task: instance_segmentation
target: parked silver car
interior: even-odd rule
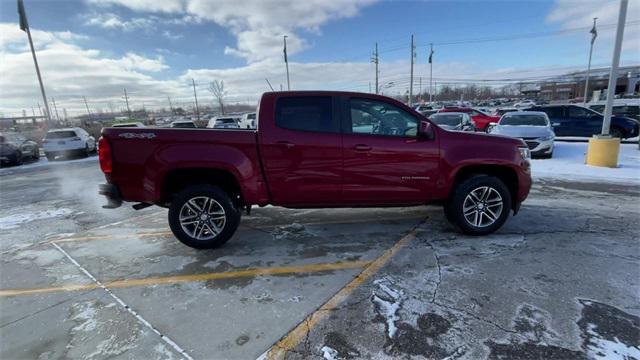
[[[428,118],[440,127],[446,130],[455,131],[476,131],[475,126],[469,114],[460,112],[446,112],[442,113],[437,113],[433,114]]]
[[[537,156],[547,158],[551,158],[553,154],[555,135],[552,128],[547,114],[543,112],[525,111],[508,112],[503,115],[498,124],[490,123],[490,133],[523,139],[530,149],[532,156]]]

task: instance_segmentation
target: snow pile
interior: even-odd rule
[[[321,350],[323,354],[323,358],[327,360],[337,360],[338,358],[338,351],[328,346],[323,346],[321,349]]]
[[[3,217],[0,217],[0,229],[4,230],[17,228],[21,224],[30,222],[36,220],[59,217],[68,215],[73,213],[73,211],[69,209],[63,208],[57,209],[51,209],[39,211],[35,211],[27,213],[20,213],[7,216]]]
[[[586,153],[588,147],[588,143],[572,143],[556,142],[554,148],[553,159],[534,159],[531,161],[532,173],[533,178],[551,178],[564,180],[583,181],[592,181],[613,183],[634,184],[640,184],[640,151],[637,144],[622,144],[620,147],[619,164],[619,168],[609,168],[590,166],[585,164]]]
[[[376,312],[386,320],[388,337],[392,339],[397,331],[397,328],[395,324],[400,318],[397,313],[401,307],[404,297],[404,293],[401,291],[391,289],[386,283],[390,281],[384,279],[374,281],[374,285],[378,286],[377,291],[374,291],[372,298]]]
[[[273,235],[277,240],[281,240],[287,238],[298,238],[310,236],[310,235],[304,225],[297,223],[293,223],[285,226],[279,226],[274,230]]]

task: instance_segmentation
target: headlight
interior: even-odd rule
[[[518,149],[522,158],[526,160],[530,159],[531,155],[530,150],[528,147],[518,147]]]
[[[538,138],[539,141],[549,141],[554,139],[554,136],[553,135],[550,135],[546,136]]]

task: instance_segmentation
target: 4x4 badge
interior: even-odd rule
[[[128,139],[136,139],[134,138],[143,139],[151,139],[156,137],[156,133],[122,133],[117,136]]]

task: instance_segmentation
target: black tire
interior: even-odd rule
[[[81,154],[81,156],[82,158],[86,158],[90,156],[90,152],[88,144],[89,143],[85,144],[85,150],[83,154]]]
[[[482,175],[477,175],[466,180],[461,183],[454,189],[453,193],[445,207],[445,214],[448,212],[453,224],[457,226],[463,233],[470,235],[484,235],[492,233],[500,228],[506,221],[511,211],[511,195],[509,190],[505,184],[498,178],[492,176]],[[498,217],[491,223],[488,215],[479,214],[480,221],[486,220],[486,224],[479,223],[480,227],[467,220],[463,211],[468,196],[470,196],[470,204],[475,201],[471,193],[477,194],[476,191],[482,192],[482,188],[493,189],[493,191],[487,190],[492,196],[489,201],[480,201],[479,208],[475,207],[476,214],[484,208],[484,213],[496,215]],[[499,214],[496,214],[498,201],[502,206]],[[494,210],[490,212],[487,210],[487,204]],[[496,192],[500,196],[495,196]]]
[[[622,140],[624,135],[624,131],[621,129],[617,127],[612,127],[610,130],[610,135],[615,138],[618,138]]]
[[[193,185],[183,190],[174,198],[169,207],[168,218],[170,227],[174,235],[184,244],[190,247],[200,249],[209,249],[218,247],[224,244],[232,237],[240,223],[241,213],[229,195],[218,187],[210,185]],[[182,211],[191,211],[188,209],[183,209],[188,201],[198,197],[202,198],[204,197],[215,200],[215,207],[221,207],[224,211],[224,222],[220,232],[211,238],[207,239],[199,239],[189,234],[183,227],[180,221],[180,215]],[[214,220],[207,220],[207,224],[212,225],[210,221]],[[206,235],[208,231],[201,234]],[[209,232],[209,236],[214,235]]]
[[[18,151],[17,151],[15,155],[14,165],[18,166],[23,164],[23,156],[22,152]]]
[[[46,157],[49,162],[50,160],[50,162],[55,160],[55,155],[51,154],[45,153],[45,157]]]
[[[33,152],[32,159],[35,161],[39,161],[40,155],[39,150],[40,149],[36,147]]]

